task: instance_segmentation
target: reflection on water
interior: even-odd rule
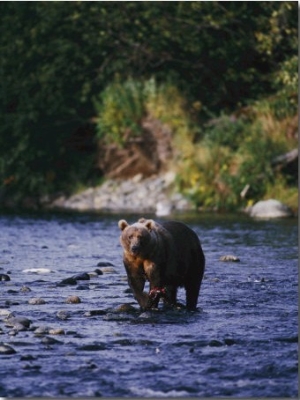
[[[128,289],[119,240],[118,219],[125,215],[50,215],[0,216],[1,247],[0,252],[0,274],[8,274],[11,281],[0,281],[0,383],[0,396],[5,397],[187,397],[296,397],[298,392],[297,339],[298,301],[297,296],[298,276],[297,220],[253,221],[243,216],[191,215],[177,215],[176,219],[185,222],[195,230],[201,239],[207,265],[198,304],[199,312],[189,313],[184,310],[141,312]],[[62,280],[84,272],[91,273],[91,278],[66,285],[58,285]],[[240,258],[240,262],[221,262],[219,257],[232,254]],[[67,303],[69,296],[77,296],[81,302]],[[22,326],[22,317],[31,320],[29,328]],[[183,288],[179,293],[179,301],[185,302]],[[15,323],[7,318],[10,312],[16,318]],[[139,217],[125,216],[130,223]],[[123,304],[131,305],[125,310],[119,308]],[[95,269],[102,269],[102,276],[95,273]],[[8,355],[7,347],[15,351]],[[31,299],[44,299],[44,303]]]

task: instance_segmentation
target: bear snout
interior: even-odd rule
[[[131,249],[131,251],[133,254],[137,254],[139,252],[140,246],[139,244],[136,244],[132,245],[130,249]]]

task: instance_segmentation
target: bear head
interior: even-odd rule
[[[119,227],[122,232],[120,237],[120,241],[123,248],[125,252],[129,253],[134,256],[145,257],[151,248],[151,245],[153,241],[153,234],[152,234],[155,224],[154,220],[147,220],[142,218],[136,223],[130,225],[124,220],[120,220],[118,224]]]

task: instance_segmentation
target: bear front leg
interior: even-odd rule
[[[157,308],[160,300],[160,298],[165,296],[165,288],[164,281],[162,278],[162,274],[163,268],[156,264],[150,261],[146,260],[144,263],[144,270],[147,278],[150,284],[150,288],[149,295],[150,298],[152,303],[151,306],[153,308]]]
[[[135,300],[136,299],[140,306],[143,310],[151,308],[152,304],[151,300],[146,292],[143,291],[144,289],[146,279],[145,278],[143,274],[139,271],[137,271],[124,263],[126,270],[127,274],[128,282],[129,285],[132,290]]]

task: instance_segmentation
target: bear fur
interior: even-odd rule
[[[178,287],[183,286],[186,291],[186,308],[195,311],[205,266],[205,259],[199,239],[195,232],[181,222],[169,221],[158,223],[150,219],[141,218],[138,222],[130,225],[124,220],[120,220],[118,224],[121,231],[120,241],[123,248],[123,260],[129,283],[135,298],[143,310],[157,307],[161,296],[167,305],[175,306]],[[151,284],[149,293],[143,292],[146,280]]]

